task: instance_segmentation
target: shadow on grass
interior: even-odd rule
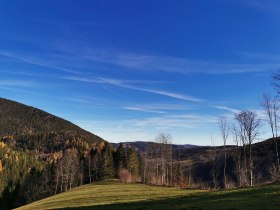
[[[65,208],[63,209],[96,210],[141,210],[145,209],[152,210],[163,210],[167,209],[176,210],[183,210],[187,209],[200,210],[213,210],[220,209],[237,210],[241,209],[268,210],[280,210],[280,185],[274,185],[258,188],[244,189],[229,191],[223,191],[207,193],[203,193],[192,195],[188,195],[174,198],[170,198],[158,200],[138,201],[140,202],[123,203],[103,205],[99,205],[83,207]]]

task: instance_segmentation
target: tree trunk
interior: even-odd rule
[[[226,149],[224,155],[225,155],[224,158],[224,188],[227,188],[226,172],[227,158],[227,156]]]
[[[249,156],[249,166],[250,170],[249,168],[250,172],[250,186],[253,186],[253,164],[252,155],[251,150],[252,152],[251,146],[250,144],[249,153],[250,153]]]
[[[277,161],[277,165],[279,174],[280,174],[280,163],[279,159],[278,146],[278,142],[277,141],[279,140],[275,139],[274,138],[275,143],[276,157]]]
[[[92,183],[92,179],[91,170],[91,159],[89,156],[88,169],[89,175],[89,179],[90,183]]]

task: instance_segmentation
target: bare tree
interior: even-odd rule
[[[214,140],[212,134],[211,136],[211,145],[212,147],[209,154],[210,156],[211,165],[210,174],[211,177],[213,182],[213,188],[216,189],[218,188],[218,182],[219,168],[217,162],[217,152]]]
[[[72,188],[73,184],[76,187],[79,179],[79,172],[81,173],[79,165],[79,160],[77,155],[77,151],[74,149],[66,149],[61,159],[59,159],[56,165],[55,172],[56,185],[55,188],[55,194],[56,192],[57,194],[59,182],[60,184],[60,192],[67,191],[67,190]]]
[[[172,144],[171,143],[172,137],[168,134],[161,133],[160,135],[155,138],[156,143],[150,143],[147,148],[147,150],[143,156],[142,160],[144,160],[145,161],[144,166],[144,182],[159,185],[172,185],[173,175],[173,173]]]
[[[162,185],[170,185],[172,178],[172,137],[168,134],[161,133],[156,139],[156,141],[159,145],[160,151],[160,165],[161,171],[160,169],[161,177],[161,181]]]
[[[227,122],[227,118],[225,116],[221,116],[219,119],[219,126],[221,134],[223,139],[224,147],[224,166],[223,170],[224,180],[224,187],[227,188],[226,172],[227,160],[227,152],[226,147],[227,141],[229,134],[229,127]]]
[[[240,136],[237,128],[234,124],[232,130],[233,140],[236,146],[235,160],[236,164],[236,173],[238,182],[238,186],[241,186],[242,181],[241,170],[242,170],[241,167],[241,154],[240,147],[241,145]]]
[[[253,167],[252,148],[252,144],[257,138],[259,134],[260,122],[260,121],[257,117],[256,113],[252,111],[243,111],[235,115],[235,118],[238,123],[240,131],[239,132],[240,136],[242,140],[243,144],[245,159],[245,168],[247,168],[246,148],[249,147],[249,155],[248,160],[249,170],[250,186],[253,186]]]
[[[278,140],[275,138],[278,137],[278,123],[280,108],[279,99],[276,97],[272,97],[266,94],[263,94],[263,99],[262,97],[261,105],[264,109],[267,117],[267,121],[271,129],[272,134],[275,146],[276,159],[278,172],[280,173],[280,164],[278,148]]]

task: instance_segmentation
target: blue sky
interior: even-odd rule
[[[175,1],[157,0],[130,0],[52,1],[11,1],[0,1],[0,96],[40,108],[70,121],[112,142],[141,140],[146,141],[153,140],[161,131],[172,134],[174,143],[208,145],[212,134],[218,144],[222,144],[216,120],[221,115],[232,117],[238,110],[254,109],[262,118],[263,114],[259,105],[259,100],[263,92],[273,93],[271,75],[280,68],[280,50],[279,46],[280,28],[280,2],[272,0],[180,0]],[[269,135],[264,128],[263,135]]]

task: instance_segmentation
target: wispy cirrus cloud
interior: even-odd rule
[[[21,62],[29,64],[38,66],[45,67],[61,71],[73,74],[79,74],[79,72],[77,71],[71,70],[71,69],[59,66],[58,62],[53,60],[55,58],[52,58],[48,56],[44,58],[40,57],[40,58],[36,56],[32,55],[24,55],[19,53],[11,52],[0,50],[0,56],[4,56],[4,57],[8,58]]]
[[[142,54],[129,51],[123,51],[120,49],[98,48],[90,47],[84,43],[79,45],[86,46],[88,47],[85,47],[73,49],[73,46],[67,46],[62,44],[60,47],[60,51],[64,53],[73,52],[72,56],[80,59],[84,61],[89,61],[95,63],[111,64],[128,69],[133,70],[167,72],[183,74],[238,74],[260,72],[274,71],[280,67],[280,61],[271,61],[271,60],[260,62],[256,62],[256,60],[250,61],[245,59],[243,62],[240,62],[240,55],[233,55],[233,58],[229,60],[225,60],[201,59],[197,59],[186,57],[177,57],[166,55],[143,53]]]
[[[171,57],[167,56],[147,55],[142,55],[131,53],[126,53],[101,50],[97,52],[88,50],[90,51],[83,55],[86,59],[97,62],[108,63],[116,65],[127,68],[143,70],[152,71],[159,71],[172,72],[186,74],[198,73],[209,74],[238,74],[247,73],[268,71],[272,71],[280,67],[280,62],[248,63],[243,63],[231,61],[232,62],[220,62],[201,60],[197,59],[183,58]]]
[[[40,86],[40,84],[38,82],[32,81],[15,80],[0,80],[0,86],[5,87],[32,87],[32,88]]]
[[[157,89],[144,88],[136,86],[131,84],[132,82],[133,81],[121,80],[114,79],[108,78],[99,77],[92,79],[85,78],[79,77],[64,77],[64,79],[77,81],[84,82],[94,83],[101,84],[107,84],[125,88],[144,92],[151,93],[177,99],[188,101],[199,102],[203,102],[204,100],[202,99],[187,95],[178,93],[171,92],[163,90]]]
[[[122,109],[136,111],[145,112],[152,113],[161,114],[165,114],[165,112],[153,109],[149,109],[142,107],[134,107],[128,106],[126,107],[122,107]]]
[[[100,106],[104,104],[99,101],[98,103],[96,100],[83,98],[75,97],[64,97],[60,99],[64,100],[74,102],[78,104],[84,104],[89,105]]]
[[[235,113],[239,113],[240,111],[240,110],[233,108],[225,106],[217,106],[215,107],[216,109],[225,110],[231,112],[235,114]]]
[[[165,114],[170,111],[172,112],[176,110],[179,111],[187,110],[193,108],[193,107],[189,105],[173,104],[162,104],[155,103],[151,104],[141,104],[126,106],[121,107],[124,109],[138,111],[155,112],[153,113]]]
[[[210,124],[208,123],[214,124],[218,122],[218,118],[215,116],[207,115],[187,114],[183,114],[179,115],[165,115],[158,117],[153,117],[141,119],[138,119],[126,120],[121,123],[128,126],[128,124],[132,126],[145,128],[146,127],[154,127],[162,129],[164,128],[168,129],[171,128],[197,128],[201,126],[203,125],[201,124]]]
[[[247,59],[245,63],[241,63],[238,61],[220,61],[183,58],[159,55],[139,54],[131,52],[122,52],[104,49],[95,49],[91,48],[87,49],[74,49],[70,46],[65,49],[62,47],[52,49],[60,54],[42,54],[38,53],[34,55],[26,54],[18,52],[11,52],[3,50],[0,50],[0,56],[16,60],[17,61],[39,66],[46,67],[73,74],[81,74],[80,68],[91,70],[98,64],[111,64],[128,69],[132,69],[144,71],[157,71],[184,74],[238,74],[260,72],[274,71],[280,68],[280,64],[279,60],[263,59],[261,63],[254,60],[250,63]],[[238,55],[250,57],[250,53],[241,53]],[[256,52],[254,56],[260,56]],[[108,68],[112,70],[112,66]],[[251,53],[252,56],[255,53]]]

